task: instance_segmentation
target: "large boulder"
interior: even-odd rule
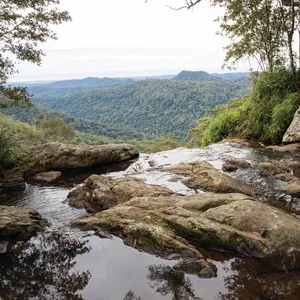
[[[287,131],[284,135],[283,138],[283,143],[299,143],[300,141],[300,107],[299,107],[294,116],[294,118]]]
[[[279,251],[286,253],[300,250],[300,220],[277,208],[255,201],[249,197],[241,194],[222,194],[204,193],[196,195],[179,197],[180,196],[166,197],[148,197],[134,198],[129,201],[85,219],[77,220],[74,224],[97,230],[109,232],[122,238],[130,245],[149,252],[166,256],[172,253],[189,253],[190,256],[201,257],[196,246],[218,249],[237,253],[248,256],[261,257],[267,256]]]
[[[14,239],[18,239],[25,240],[29,238],[37,232],[42,230],[43,226],[45,225],[45,221],[38,212],[28,209],[19,207],[7,206],[0,206],[0,240]]]
[[[162,196],[169,196],[175,193],[167,188],[155,185],[147,185],[143,180],[136,178],[125,177],[114,179],[99,175],[91,175],[84,183],[78,186],[69,193],[68,197],[70,205],[80,208],[85,207],[90,212],[97,212],[108,209],[120,203],[128,201],[134,197],[142,197],[147,196],[151,197]]]
[[[138,150],[133,146],[125,144],[113,144],[97,146],[81,146],[58,143],[48,143],[30,149],[29,154],[24,160],[22,164],[25,178],[33,176],[39,173],[53,170],[60,171],[81,168],[85,168],[103,165],[125,161],[135,158],[139,156]]]
[[[251,190],[246,186],[239,183],[233,178],[219,171],[212,166],[206,161],[201,161],[197,162],[185,163],[181,163],[178,165],[164,168],[164,171],[168,171],[180,175],[186,176],[190,177],[182,182],[189,187],[195,189],[200,189],[204,191],[219,193],[241,193],[245,194],[250,195],[252,194]]]
[[[17,190],[24,190],[25,188],[25,183],[21,170],[18,168],[12,168],[14,169],[2,170],[0,172],[0,191],[4,191]]]

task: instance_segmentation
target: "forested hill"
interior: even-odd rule
[[[29,83],[11,84],[14,85],[19,85],[26,86],[29,92],[36,97],[47,99],[51,98],[62,97],[74,93],[92,89],[95,88],[110,88],[117,87],[131,83],[135,82],[136,80],[129,78],[105,78],[90,77],[82,79],[64,80],[60,81],[44,83]]]
[[[215,82],[235,81],[239,81],[244,80],[249,78],[249,73],[247,72],[226,73],[216,73],[210,74],[204,71],[183,71],[173,78],[173,80],[194,80],[206,82],[210,81]]]
[[[174,133],[179,136],[184,137],[189,129],[194,126],[196,121],[203,116],[205,109],[209,107],[213,108],[217,105],[227,103],[229,99],[242,96],[249,92],[250,83],[245,81],[241,82],[214,82],[166,80],[144,80],[114,88],[95,89],[73,94],[63,97],[54,99],[45,97],[36,96],[33,101],[43,106],[56,110],[66,112],[76,117],[99,121],[120,126],[128,126],[133,127],[136,131],[152,135],[161,135],[167,133]]]

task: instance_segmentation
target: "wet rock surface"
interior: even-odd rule
[[[192,245],[196,242],[197,246],[231,251],[242,255],[263,257],[278,251],[288,252],[293,251],[300,251],[300,220],[279,209],[255,201],[249,197],[241,194],[221,194],[206,193],[192,196],[160,197],[149,197],[135,198],[125,203],[118,205],[113,208],[86,219],[77,220],[74,224],[94,229],[100,228],[123,238],[131,240],[134,246],[155,253],[163,254],[168,253],[181,253],[188,250],[195,256],[200,256]]]
[[[250,195],[252,194],[251,190],[245,185],[240,184],[236,180],[229,176],[217,170],[213,166],[203,160],[202,162],[181,163],[178,165],[164,168],[164,170],[180,175],[189,176],[189,178],[183,181],[185,185],[193,189],[200,189],[204,191],[214,192],[219,193],[242,193]]]
[[[90,212],[97,212],[108,209],[120,203],[128,201],[134,197],[140,197],[147,196],[151,197],[160,196],[166,196],[174,194],[170,189],[155,185],[148,185],[143,182],[143,180],[136,178],[122,178],[112,179],[104,176],[96,175],[92,175],[81,185],[78,186],[68,194],[69,204],[78,208],[82,207],[86,208]]]
[[[283,143],[299,143],[300,141],[300,107],[296,112],[294,116],[293,120],[283,138]]]
[[[0,172],[0,192],[3,191],[3,192],[7,191],[18,190],[24,190],[25,188],[25,182],[23,177],[22,172],[19,168],[12,168],[14,169],[2,170]]]
[[[40,214],[34,210],[23,208],[8,206],[0,206],[0,239],[10,239],[12,238],[25,240],[29,238],[37,232],[42,230],[43,226],[45,225],[45,220],[43,220]]]
[[[48,184],[57,182],[62,175],[62,172],[58,171],[53,171],[49,172],[43,172],[36,175],[32,177],[28,178],[28,182],[33,183]]]
[[[138,150],[133,146],[125,144],[111,144],[99,146],[80,146],[58,143],[48,143],[30,149],[29,154],[24,160],[22,164],[23,173],[26,178],[31,177],[39,173],[54,170],[62,171],[67,170],[86,168],[94,166],[98,166],[130,160],[139,156]]]

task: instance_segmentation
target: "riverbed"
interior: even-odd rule
[[[71,226],[72,220],[89,215],[86,211],[68,206],[67,195],[71,189],[92,174],[102,174],[113,177],[132,176],[144,179],[147,183],[165,186],[180,194],[192,194],[199,191],[190,190],[178,180],[170,180],[174,174],[159,171],[160,167],[204,159],[220,170],[224,161],[231,158],[244,159],[251,163],[252,168],[245,170],[241,169],[231,174],[240,181],[246,183],[257,191],[259,201],[267,202],[298,215],[299,201],[281,193],[278,189],[284,182],[260,176],[256,167],[262,161],[273,159],[275,155],[258,144],[247,147],[233,143],[213,144],[205,149],[189,149],[181,148],[149,155],[143,155],[135,161],[65,174],[57,184],[49,186],[27,185],[24,192],[11,193],[0,197],[0,204],[27,207],[37,210],[48,222],[46,230],[27,242],[10,243],[6,245],[6,253],[0,254],[0,299],[32,299],[36,300],[51,299],[124,300],[180,299],[184,300],[201,299],[252,299],[300,299],[300,270],[296,267],[291,269],[286,267],[295,257],[276,257],[265,259],[244,258],[212,250],[203,250],[203,252],[218,269],[216,278],[205,279],[175,271],[171,268],[177,261],[166,260],[137,250],[124,244],[120,238],[102,239],[93,235],[93,232],[84,232]]]

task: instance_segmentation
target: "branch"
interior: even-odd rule
[[[203,0],[184,0],[186,1],[186,5],[179,8],[175,8],[170,6],[166,6],[174,10],[190,9],[194,7],[197,4]],[[146,1],[147,3],[147,0]]]

